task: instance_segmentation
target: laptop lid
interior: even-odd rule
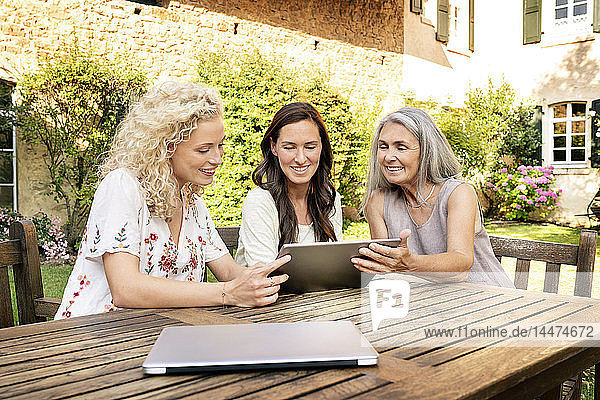
[[[211,371],[316,367],[375,365],[379,355],[351,321],[316,321],[310,322],[188,326],[167,327],[163,329],[142,366],[145,374],[160,374]]]
[[[354,267],[350,260],[354,257],[362,257],[357,250],[374,242],[395,248],[401,243],[401,239],[377,239],[375,240],[305,243],[286,244],[282,246],[278,258],[288,254],[292,256],[291,260],[276,270],[274,274],[285,273],[289,275],[289,279],[281,285],[282,292],[295,293],[343,288],[361,288],[361,277],[366,277],[368,282],[373,275],[367,274],[361,275],[361,272]]]

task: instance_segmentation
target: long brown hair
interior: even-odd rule
[[[309,103],[295,102],[284,106],[276,113],[261,142],[261,148],[263,159],[253,173],[252,178],[255,184],[263,189],[268,190],[274,200],[278,211],[280,236],[279,243],[279,249],[283,244],[296,242],[298,235],[298,222],[294,208],[288,194],[287,179],[281,168],[277,159],[271,150],[271,141],[276,144],[281,128],[287,125],[306,120],[312,121],[318,128],[322,146],[318,168],[310,180],[307,198],[307,205],[313,224],[316,240],[320,242],[337,240],[333,226],[330,220],[330,215],[334,207],[336,193],[331,178],[333,159],[332,149],[324,123],[318,111]]]

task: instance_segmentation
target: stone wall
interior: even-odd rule
[[[0,14],[7,17],[1,26],[0,43],[0,78],[17,80],[23,72],[35,66],[37,57],[44,55],[76,39],[83,44],[91,44],[98,52],[108,54],[123,54],[136,59],[148,70],[153,79],[194,77],[194,58],[203,52],[226,49],[244,51],[256,48],[266,55],[284,59],[288,67],[316,69],[328,76],[334,84],[354,99],[382,97],[399,90],[403,46],[403,0],[360,1],[346,2],[330,0],[320,2],[296,0],[262,1],[204,1],[164,2],[166,7],[150,6],[123,0],[109,1],[93,0],[0,0]]]
[[[403,0],[364,0],[360,1],[312,0],[242,0],[233,2],[224,0],[172,1],[164,0],[161,6],[149,6],[123,0],[0,0],[0,13],[3,17],[0,27],[0,78],[16,83],[25,72],[35,69],[38,59],[76,40],[82,45],[91,47],[100,54],[125,56],[135,60],[145,69],[153,82],[169,79],[193,79],[195,75],[195,57],[209,51],[230,50],[243,52],[256,48],[264,55],[282,60],[287,68],[307,70],[311,73],[324,75],[351,100],[395,104],[402,91],[402,80],[404,37],[403,25],[405,5]],[[40,159],[41,153],[21,143],[18,147],[18,191],[19,211],[29,216],[41,210],[57,215],[63,213],[51,197],[42,196],[46,175]]]

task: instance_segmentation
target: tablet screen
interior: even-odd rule
[[[374,275],[362,273],[354,267],[350,260],[354,257],[362,257],[357,251],[373,242],[392,247],[396,247],[401,243],[401,239],[375,239],[375,240],[305,243],[285,244],[279,252],[278,258],[288,254],[293,258],[274,273],[284,273],[289,274],[289,279],[281,287],[283,292],[303,293],[309,291],[324,290],[342,288],[360,288],[362,279],[368,281]]]

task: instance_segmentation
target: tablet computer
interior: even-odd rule
[[[342,288],[361,288],[361,272],[354,267],[350,260],[354,257],[365,257],[359,254],[358,250],[374,242],[391,247],[397,247],[403,240],[397,239],[381,239],[361,241],[349,241],[306,243],[285,244],[278,253],[278,258],[288,254],[292,257],[290,261],[276,270],[274,274],[285,273],[289,275],[289,279],[281,285],[282,292],[297,293]],[[365,274],[369,281],[373,274]]]

